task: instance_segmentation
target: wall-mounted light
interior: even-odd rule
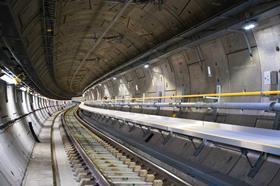
[[[212,77],[212,73],[211,68],[210,66],[207,66],[208,77]]]
[[[252,21],[246,22],[242,27],[243,29],[249,31],[247,30],[252,30],[253,29],[257,26],[257,22],[253,20]]]
[[[113,76],[113,80],[116,80],[118,78],[114,77]]]
[[[8,84],[16,84],[17,83],[15,79],[14,78],[7,75],[8,74],[3,74],[0,78],[1,79],[7,83]]]
[[[26,87],[20,87],[20,90],[25,91],[27,90]]]
[[[145,64],[144,67],[145,69],[149,68],[149,64]]]

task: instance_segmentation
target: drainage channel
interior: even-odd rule
[[[70,154],[72,159],[81,166],[84,171],[88,169],[92,176],[90,178],[91,184],[100,185],[143,185],[148,186],[150,185],[159,186],[163,185],[163,180],[156,178],[155,174],[149,173],[147,169],[144,169],[130,158],[125,155],[120,149],[118,149],[98,136],[81,124],[79,120],[75,117],[75,113],[76,109],[69,109],[64,115],[64,126],[69,138],[73,145],[69,147],[71,151]]]
[[[61,119],[62,111],[55,116],[55,117],[53,121],[51,133],[51,147],[52,161],[53,181],[53,185],[56,186],[78,186],[81,179],[76,176],[75,176],[73,167],[71,165],[71,161],[70,161],[68,156],[67,155],[67,149],[68,145],[70,145],[69,141],[67,140],[65,132],[61,125]]]

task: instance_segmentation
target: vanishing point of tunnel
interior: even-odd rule
[[[0,0],[0,186],[189,186],[248,186],[280,186],[280,0]]]

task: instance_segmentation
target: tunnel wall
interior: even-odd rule
[[[17,88],[13,85],[8,85],[4,82],[0,80],[0,116],[1,114],[0,123],[0,149],[1,153],[0,158],[0,185],[20,185],[25,173],[33,147],[35,142],[29,127],[28,122],[32,122],[32,126],[36,135],[38,136],[42,127],[43,122],[53,113],[59,110],[67,102],[63,101],[56,101],[30,94]]]
[[[212,185],[247,185],[262,186],[266,185],[275,186],[279,186],[280,172],[280,166],[279,157],[268,154],[268,155],[263,164],[257,170],[254,175],[250,175],[253,169],[249,163],[256,163],[260,153],[248,150],[247,159],[242,149],[241,149],[209,141],[200,150],[201,141],[186,137],[188,136],[171,135],[169,139],[168,134],[163,134],[155,130],[148,130],[144,133],[145,129],[138,127],[140,126],[131,127],[130,125],[114,120],[97,118],[91,113],[81,109],[78,114],[91,125],[104,132],[106,132],[115,137],[122,144],[133,146],[136,150],[141,150],[150,155],[143,156],[149,158],[154,157],[158,165],[163,166],[177,175],[181,174],[180,171],[187,173],[193,176],[196,179],[191,179],[182,175],[181,176],[191,183],[191,185],[202,185],[196,181],[206,176],[212,176],[224,181],[228,184],[212,183]],[[176,168],[167,168],[169,167],[164,165],[167,164]],[[188,166],[192,167],[194,169],[187,169]],[[199,171],[204,172],[204,174],[200,175]],[[171,158],[175,161],[170,161]]]
[[[239,31],[228,31],[228,33],[218,38],[210,40],[188,48],[182,48],[173,52],[173,54],[159,58],[157,62],[152,63],[149,68],[146,69],[142,66],[118,76],[116,80],[110,79],[87,90],[84,95],[88,103],[93,100],[101,100],[105,97],[112,98],[124,98],[139,97],[181,95],[211,93],[217,93],[217,89],[220,87],[222,93],[229,92],[240,92],[259,91],[278,90],[278,76],[275,82],[267,82],[265,75],[270,72],[278,75],[280,67],[280,54],[279,47],[280,39],[279,35],[280,27],[280,15],[268,18],[258,23],[258,27],[252,31],[245,32],[252,52],[250,55],[243,33]],[[272,128],[274,114],[261,111],[218,110],[218,118],[216,112],[210,112],[204,109],[189,109],[182,114],[182,117],[229,123],[257,127],[268,128]],[[276,97],[246,96],[248,97],[229,97],[220,99],[223,102],[261,102],[276,101]],[[161,99],[160,102],[187,101],[210,101],[196,98],[187,100]],[[156,114],[172,115],[173,109],[168,112],[163,111]],[[155,113],[156,108],[153,111],[146,109],[148,113]],[[265,118],[255,118],[260,115]],[[140,112],[145,112],[142,108]]]

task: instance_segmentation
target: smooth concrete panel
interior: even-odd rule
[[[280,53],[277,49],[279,38],[280,20],[279,16],[267,18],[265,21],[259,22],[258,27],[252,31],[244,32],[230,30],[220,37],[200,43],[195,46],[187,48],[181,48],[168,56],[166,55],[156,60],[146,70],[142,65],[119,76],[117,81],[110,79],[99,86],[92,87],[94,94],[85,93],[87,100],[102,99],[106,93],[108,99],[116,97],[121,98],[149,96],[180,95],[185,94],[208,93],[215,93],[217,90],[217,85],[221,86],[221,92],[258,91],[264,91],[272,89],[270,85],[264,85],[263,78],[264,71],[277,71],[280,69],[279,60]],[[271,128],[271,124],[261,120],[256,124],[257,118],[261,115],[267,115],[267,113],[257,111],[253,111],[249,114],[235,110],[226,110],[220,109],[217,113],[224,116],[219,116],[218,120],[228,120],[233,124],[266,128]],[[230,102],[259,102],[276,101],[276,96],[271,98],[256,96],[248,97],[231,97],[221,98],[221,101]],[[182,111],[188,113],[184,116],[194,119],[202,119],[207,117],[199,116],[200,113],[208,114],[208,110],[195,109]],[[250,117],[241,121],[245,123],[240,122],[238,117],[233,118],[236,114],[245,116],[248,115],[253,115],[256,121],[252,121]],[[182,99],[182,101],[212,101],[203,99]],[[245,36],[253,54],[250,56]],[[166,99],[161,101],[181,101],[181,99],[172,100]],[[121,83],[119,78],[126,79]],[[208,68],[210,68],[211,75],[209,75]],[[274,89],[280,85],[273,85]],[[227,114],[230,119],[225,119]],[[152,102],[159,100],[148,100]],[[136,92],[136,85],[139,87]],[[216,119],[210,117],[209,120]],[[271,118],[275,117],[272,113]]]
[[[17,186],[21,185],[32,151],[35,142],[28,125],[28,122],[32,122],[33,129],[38,135],[42,127],[42,123],[50,116],[46,115],[47,112],[45,106],[39,104],[38,100],[32,103],[32,94],[25,92],[23,92],[16,87],[12,85],[7,85],[0,79],[0,114],[1,118],[0,121],[2,125],[6,125],[5,123],[12,120],[12,119],[16,119],[24,114],[30,114],[14,122],[3,128],[0,132],[0,149],[1,153],[0,158],[0,185],[8,185]],[[63,102],[56,102],[52,101],[52,104],[63,104]],[[46,98],[42,98],[41,102],[46,101]],[[36,111],[35,109],[41,109]]]

